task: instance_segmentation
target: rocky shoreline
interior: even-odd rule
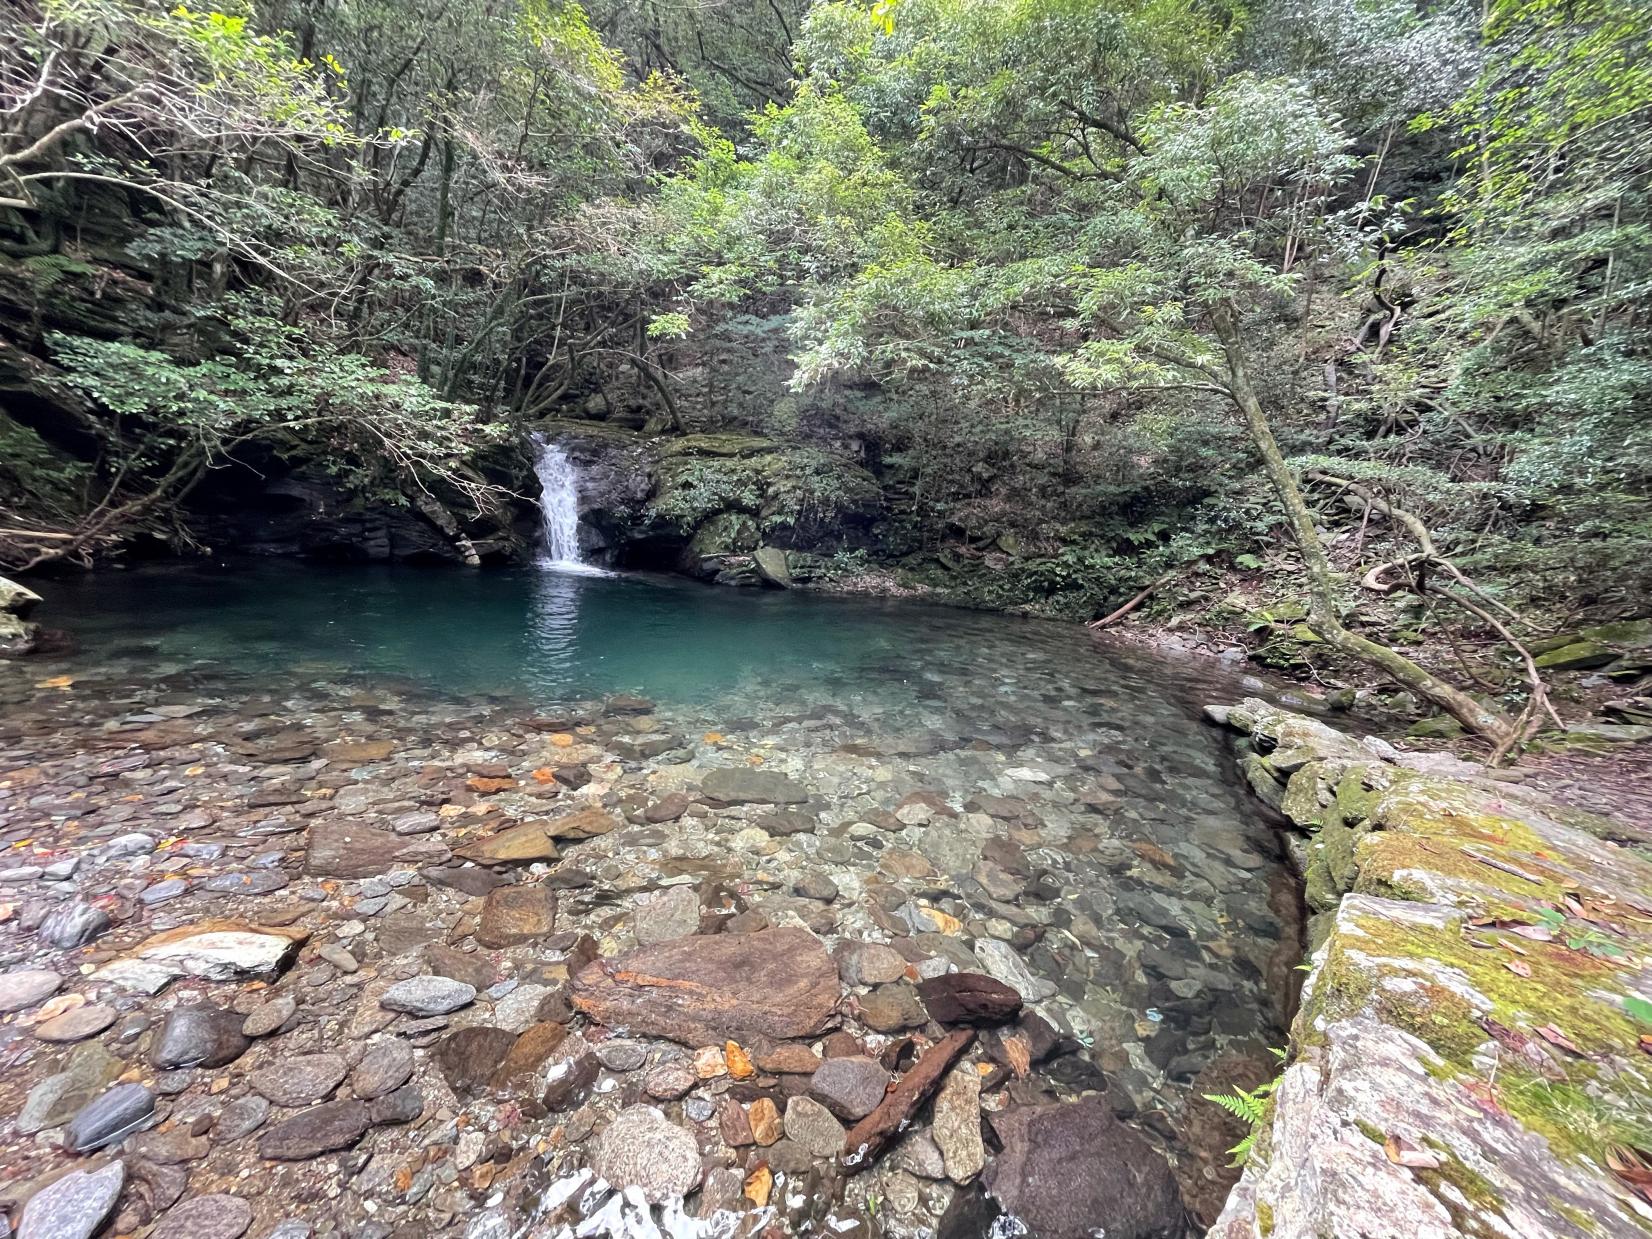
[[[1246,773],[1257,792],[1301,829],[1314,950],[1289,1057],[1244,1176],[1211,1234],[1222,1239],[1307,1239],[1327,1234],[1442,1239],[1460,1236],[1632,1237],[1652,1230],[1652,969],[1652,862],[1644,843],[1611,821],[1554,804],[1520,784],[1439,754],[1401,754],[1380,740],[1355,741],[1312,720],[1249,699],[1211,715],[1241,733]]]
[[[2,668],[0,743],[0,1068],[7,1213],[30,1239],[132,1234],[217,1239],[350,1235],[876,1235],[973,1239],[1007,1210],[1050,1239],[1081,1239],[1103,1214],[1115,1236],[1181,1236],[1214,1217],[1233,1177],[1223,1153],[1243,1131],[1200,1095],[1263,1075],[1299,950],[1291,881],[1192,712],[1157,715],[1163,673],[1098,667],[1127,722],[1086,721],[1043,680],[986,682],[938,712],[921,677],[888,699],[807,697],[806,685],[773,684],[789,712],[740,693],[750,716],[616,695],[550,710],[324,680],[268,688],[38,659]],[[1004,633],[1030,668],[1040,657],[1020,631]]]

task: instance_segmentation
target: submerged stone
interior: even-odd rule
[[[569,993],[576,1007],[601,1024],[698,1046],[765,1038],[782,1039],[809,1036],[823,1029],[839,998],[837,970],[820,940],[803,929],[781,928],[736,935],[692,936],[643,947],[613,959],[595,961],[575,975]]]
[[[982,1182],[1004,1211],[1043,1239],[1089,1239],[1101,1228],[1112,1239],[1179,1239],[1187,1224],[1177,1184],[1165,1157],[1114,1116],[1106,1098],[1095,1094],[1079,1101],[1015,1108],[992,1117],[993,1128],[1004,1146],[986,1169]]]
[[[684,1196],[699,1184],[702,1171],[698,1145],[691,1134],[669,1122],[655,1107],[636,1104],[618,1113],[595,1141],[591,1155],[591,1168],[602,1178],[619,1189],[637,1189],[648,1202],[657,1203]]]

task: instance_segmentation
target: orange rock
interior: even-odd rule
[[[541,784],[546,784],[554,782],[555,776],[555,771],[548,767],[542,767],[534,770],[531,776],[535,781]]]
[[[549,741],[553,746],[561,748],[568,748],[573,746],[576,741],[574,735],[570,733],[563,732],[561,733],[554,733],[549,736]]]
[[[729,1076],[734,1079],[741,1080],[750,1078],[756,1074],[755,1067],[744,1049],[735,1042],[729,1040],[724,1047],[724,1056]]]
[[[773,1175],[766,1163],[760,1165],[747,1178],[744,1185],[743,1195],[758,1209],[765,1208],[771,1195],[773,1184]]]
[[[512,778],[501,778],[473,777],[467,781],[467,786],[473,791],[480,795],[494,794],[512,789],[517,786],[516,780]]]
[[[758,1145],[766,1147],[775,1144],[784,1134],[783,1122],[776,1103],[768,1097],[760,1097],[751,1103],[747,1111],[747,1117],[754,1137]]]
[[[1130,845],[1139,857],[1169,871],[1178,867],[1174,856],[1163,848],[1150,842],[1144,841],[1134,841]]]
[[[703,741],[710,744],[719,744],[723,742],[725,738],[723,734],[715,731],[709,731],[703,734]]]

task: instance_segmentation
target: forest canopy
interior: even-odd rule
[[[734,0],[724,3],[526,0],[279,0],[203,11],[136,0],[23,0],[0,31],[0,389],[11,394],[0,424],[0,554],[10,567],[95,559],[136,523],[162,526],[193,488],[231,460],[314,460],[355,492],[419,510],[463,541],[477,515],[509,507],[511,444],[537,419],[629,417],[649,436],[738,429],[796,447],[791,485],[825,504],[870,473],[886,513],[871,558],[951,578],[956,597],[1091,617],[1172,576],[1171,601],[1271,634],[1306,634],[1365,661],[1499,743],[1538,720],[1541,702],[1521,636],[1584,615],[1615,618],[1652,595],[1648,320],[1652,4],[1543,0],[1419,3],[1384,0]],[[1471,698],[1395,651],[1462,627],[1506,651],[1512,677]]]

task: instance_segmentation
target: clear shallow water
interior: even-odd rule
[[[911,691],[933,700],[954,679],[1055,693],[1103,693],[1121,676],[1160,682],[1167,704],[1187,705],[1202,691],[1239,691],[1236,680],[1216,671],[1109,648],[1078,627],[897,602],[775,591],[731,590],[663,577],[581,575],[543,570],[469,572],[254,561],[223,566],[144,568],[42,582],[44,622],[68,630],[80,646],[75,661],[147,660],[170,669],[243,676],[390,678],[440,694],[487,694],[547,702],[619,692],[641,692],[667,703],[708,703],[748,690],[827,683],[842,693],[898,701]]]
[[[75,654],[0,666],[0,694],[42,738],[13,756],[103,752],[111,728],[144,728],[182,708],[180,728],[210,746],[302,729],[307,739],[377,734],[438,767],[482,759],[526,770],[542,760],[544,740],[526,720],[581,700],[635,692],[656,701],[646,734],[670,737],[642,761],[623,742],[628,714],[599,725],[593,742],[622,773],[585,791],[634,809],[723,765],[761,764],[808,789],[811,830],[770,839],[761,807],[619,832],[580,845],[576,859],[597,878],[588,895],[567,895],[563,918],[606,933],[630,896],[684,872],[742,876],[751,905],[775,921],[799,915],[831,941],[905,939],[967,968],[1003,968],[1074,1048],[1005,1087],[1006,1105],[1099,1093],[1170,1154],[1193,1212],[1208,1219],[1222,1193],[1226,1149],[1237,1139],[1201,1096],[1272,1074],[1266,1047],[1283,1043],[1282,998],[1300,954],[1295,891],[1275,835],[1238,779],[1223,737],[1198,719],[1204,702],[1233,700],[1257,689],[1215,665],[1116,649],[1079,627],[904,603],[714,588],[668,579],[254,563],[152,568],[40,583],[45,621],[75,634]],[[889,1234],[923,1234],[949,1198],[890,1169],[867,1188],[902,1220]],[[414,767],[394,763],[363,781],[358,795],[397,803],[420,795]],[[793,883],[825,876],[842,892],[827,908],[792,896]],[[73,677],[68,692],[46,687],[55,676]],[[943,934],[925,908],[952,918]]]

